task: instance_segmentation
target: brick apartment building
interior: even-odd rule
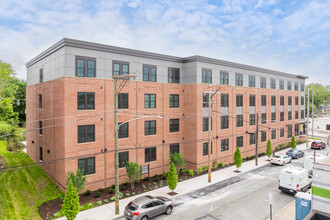
[[[212,136],[212,146],[211,157],[212,161],[228,163],[233,161],[233,157],[236,146],[240,145],[243,158],[255,154],[256,113],[260,116],[259,152],[265,152],[267,139],[271,139],[274,147],[287,140],[293,135],[299,135],[299,126],[304,119],[304,84],[307,77],[200,56],[183,58],[117,47],[69,39],[63,39],[27,63],[27,131],[27,153],[36,162],[46,162],[42,167],[61,188],[65,189],[65,175],[69,171],[75,171],[79,168],[84,168],[88,183],[86,188],[93,189],[111,186],[114,182],[114,90],[113,75],[135,74],[136,78],[128,81],[119,94],[118,122],[122,123],[137,117],[150,116],[128,122],[122,125],[119,130],[119,144],[120,182],[126,181],[125,164],[127,160],[150,166],[149,175],[159,174],[169,169],[169,155],[176,151],[182,153],[187,163],[186,167],[194,170],[207,164],[208,156],[208,116],[207,92],[211,83],[213,91],[221,87],[213,99]]]

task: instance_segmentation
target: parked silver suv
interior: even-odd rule
[[[125,208],[124,215],[126,219],[133,220],[147,220],[155,216],[165,213],[168,215],[172,213],[173,208],[174,204],[172,200],[162,196],[156,197],[155,197],[147,195],[135,199],[128,204]]]

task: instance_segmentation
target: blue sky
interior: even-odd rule
[[[330,1],[306,0],[233,0],[214,1],[194,0],[169,1],[165,0],[157,1],[131,0],[119,1],[103,0],[0,0],[0,60],[11,63],[15,68],[19,78],[26,78],[25,63],[56,42],[65,37],[154,52],[184,57],[195,55],[201,55],[251,65],[297,74],[306,75],[311,78],[306,82],[316,82],[330,85]]]

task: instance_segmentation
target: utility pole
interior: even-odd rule
[[[313,135],[314,131],[313,133],[314,129],[314,88],[312,88],[312,139],[314,137]]]
[[[125,75],[121,76],[115,76],[113,77],[114,83],[114,122],[115,142],[115,190],[115,214],[119,216],[119,167],[118,148],[118,94],[124,86],[127,81],[132,77],[134,77],[135,76],[128,75]],[[117,83],[118,79],[122,80],[122,81],[118,89]]]
[[[308,87],[308,91],[307,106],[307,117],[306,132],[306,148],[308,148],[308,139],[309,133],[308,135],[309,120],[309,85]]]
[[[211,129],[212,115],[211,117],[212,111],[212,105],[211,98],[212,100],[211,88],[211,84],[209,84],[209,98],[208,103],[209,107],[208,118],[208,182],[211,182],[211,142]]]
[[[256,142],[256,148],[255,150],[256,154],[255,161],[255,165],[258,166],[258,142],[259,126],[259,115],[257,112],[257,117],[256,132],[256,138],[255,136]]]

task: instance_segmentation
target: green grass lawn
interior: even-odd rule
[[[21,169],[14,171],[4,172],[0,172],[0,219],[41,219],[38,213],[38,207],[45,202],[59,197],[63,193],[57,188],[55,188],[55,184],[40,167],[36,166],[34,167]],[[9,167],[33,163],[33,161],[23,152],[16,154],[9,153],[6,149],[6,142],[0,140],[0,154],[4,159],[5,167]]]

